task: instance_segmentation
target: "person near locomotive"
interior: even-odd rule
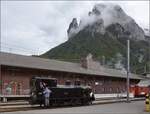
[[[44,102],[45,100],[44,105],[46,107],[50,106],[49,105],[49,102],[50,98],[49,100],[51,92],[52,91],[48,88],[47,84],[43,92],[44,96]]]
[[[44,88],[44,84],[41,80],[40,84],[39,95],[39,99],[40,105],[41,107],[43,103],[44,105],[43,99],[44,101],[44,96],[43,92],[45,87]]]

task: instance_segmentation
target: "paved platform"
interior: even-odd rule
[[[144,111],[145,105],[144,101],[133,101],[129,103],[124,102],[109,104],[92,105],[88,106],[84,106],[68,107],[53,108],[47,109],[39,109],[24,111],[10,112],[0,113],[3,114],[32,114],[30,113],[35,114],[150,114],[150,112],[146,112]]]
[[[22,101],[18,100],[20,101],[16,101],[4,102],[0,102],[0,106],[4,106],[17,105],[25,105],[29,104],[28,101],[24,101],[20,100]]]
[[[24,101],[20,102],[18,102],[4,103],[0,105],[0,111],[2,112],[6,112],[8,110],[23,110],[24,108],[28,108],[39,107],[39,105],[33,105],[33,106],[28,104],[28,102],[26,101],[22,102]],[[122,102],[126,102],[126,99],[108,99],[106,100],[98,100],[94,101],[92,105],[107,104],[115,103]],[[131,99],[129,100],[134,101],[143,100],[141,101],[146,102],[142,99],[144,98],[135,98],[137,99],[133,98],[135,99]]]
[[[125,98],[126,97],[126,93],[115,93],[111,94],[94,94],[96,99],[100,100],[103,99],[107,99],[105,100],[110,99],[114,99],[118,98],[116,99]],[[8,102],[7,98],[14,98],[15,101],[15,98],[24,98],[21,100],[26,99],[26,101],[28,97],[29,99],[29,95],[0,95],[0,99],[1,98],[3,102],[4,103],[0,102],[0,106],[1,104],[5,104],[5,101],[7,104],[7,101],[9,105],[9,100]],[[133,94],[130,94],[130,98],[134,98]]]

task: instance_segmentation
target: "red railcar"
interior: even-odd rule
[[[130,88],[130,92],[133,93],[134,96],[136,97],[145,96],[145,95],[150,93],[150,80],[142,80],[136,85],[131,85]]]

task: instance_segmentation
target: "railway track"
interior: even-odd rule
[[[8,105],[4,104],[6,105],[1,105],[0,108],[0,112],[10,112],[21,111],[36,110],[42,110],[46,108],[41,107],[38,105],[33,105],[33,106],[26,103],[28,102],[23,103],[25,104],[21,103],[19,104],[18,102],[16,105],[12,104]],[[113,99],[109,100],[111,99],[107,100],[99,100],[101,99],[94,101],[93,104],[90,105],[98,105],[102,104],[115,103],[122,102],[126,102],[126,99]],[[73,106],[69,106],[65,105],[66,106],[62,105],[64,106],[53,106],[48,109],[64,108],[71,107],[77,107],[82,105]],[[144,98],[133,98],[135,99],[131,99],[131,101],[144,100]]]

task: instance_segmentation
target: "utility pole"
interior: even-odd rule
[[[130,83],[130,76],[129,78],[130,70],[130,40],[128,38],[127,43],[127,100],[128,104],[130,101],[129,97],[130,87],[129,89]]]
[[[3,89],[2,74],[1,69],[2,71],[1,62],[1,47],[2,49],[1,42],[1,36],[0,39],[0,94],[1,96],[3,92],[2,88]],[[1,34],[0,33],[0,35],[1,35]],[[0,100],[1,100],[1,99],[0,98]]]

